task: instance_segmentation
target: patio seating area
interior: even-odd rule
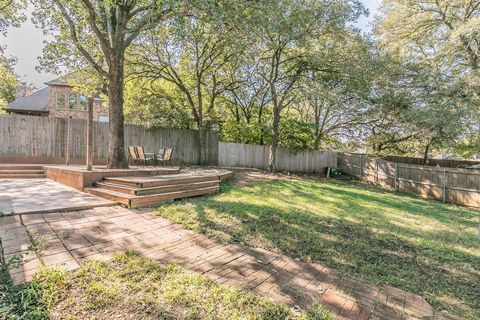
[[[145,152],[144,146],[128,146],[128,155],[129,159],[128,160],[130,164],[140,163],[146,166],[151,163],[154,167],[158,164],[162,164],[164,166],[169,165],[173,165],[172,156],[173,158],[173,149],[169,148],[160,148],[158,153],[149,153]]]

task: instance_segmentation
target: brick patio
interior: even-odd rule
[[[422,297],[399,289],[387,286],[377,287],[368,285],[359,281],[342,277],[333,270],[319,264],[302,262],[258,248],[252,248],[244,245],[223,243],[185,229],[181,226],[163,218],[155,216],[150,210],[130,210],[117,206],[62,213],[34,214],[0,217],[0,234],[6,259],[22,254],[24,264],[10,273],[16,282],[30,281],[41,265],[50,266],[59,264],[70,270],[75,270],[83,261],[99,259],[108,259],[117,253],[133,250],[162,263],[177,262],[196,272],[205,273],[218,283],[227,286],[243,286],[253,293],[268,296],[279,302],[303,308],[314,302],[320,302],[341,319],[428,319],[432,317],[432,308]],[[43,239],[47,246],[40,256],[30,250],[32,239]]]

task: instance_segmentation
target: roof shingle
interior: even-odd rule
[[[16,111],[39,112],[43,112],[47,113],[49,110],[49,88],[45,87],[28,96],[23,97],[14,101],[7,105],[5,109],[8,111]]]

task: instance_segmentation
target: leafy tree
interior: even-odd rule
[[[125,60],[126,51],[142,32],[151,29],[173,12],[172,5],[168,2],[149,0],[138,1],[132,0],[111,1],[107,0],[47,0],[45,1],[34,1],[36,22],[43,28],[45,32],[54,35],[54,40],[45,48],[42,63],[45,68],[55,71],[61,70],[66,67],[69,71],[75,71],[87,68],[94,70],[97,77],[106,80],[109,105],[109,137],[108,168],[122,168],[128,166],[125,159],[124,138],[124,94]]]
[[[188,104],[182,92],[169,82],[159,79],[152,81],[145,79],[139,79],[135,78],[130,80],[126,83],[125,100],[126,98],[125,111],[125,117],[128,122],[149,127],[162,127],[189,128],[195,127],[195,122],[192,117]]]
[[[265,122],[260,123],[254,122],[248,123],[244,120],[237,121],[236,119],[230,118],[225,121],[226,122],[221,122],[220,133],[220,137],[222,141],[229,142],[251,144],[269,144],[271,140],[270,134],[271,130],[270,126]],[[267,119],[270,117],[266,116],[264,117]]]
[[[26,6],[26,0],[0,0],[0,32],[5,33],[7,28],[10,26],[18,27],[25,19],[24,10]]]
[[[317,69],[322,70],[329,69],[328,65],[323,64],[317,53],[319,44],[318,39],[329,34],[333,35],[343,32],[348,22],[353,21],[365,11],[358,1],[345,1],[311,0],[306,1],[294,0],[265,0],[257,2],[257,10],[250,15],[247,26],[249,34],[255,35],[255,43],[251,49],[255,51],[259,60],[259,72],[267,84],[273,112],[270,155],[269,160],[269,171],[275,171],[276,149],[279,141],[280,131],[281,114],[294,101],[299,82],[305,75],[307,71]]]
[[[3,110],[7,104],[15,100],[16,94],[16,88],[19,81],[19,77],[15,73],[11,65],[11,60],[0,57],[0,113],[3,113]]]
[[[133,73],[140,78],[146,79],[151,82],[160,81],[172,84],[183,94],[184,100],[189,107],[197,128],[200,147],[198,157],[201,164],[206,163],[206,141],[205,130],[213,128],[217,121],[216,108],[222,94],[232,85],[231,78],[227,76],[225,69],[229,69],[231,64],[235,63],[240,51],[240,36],[234,27],[226,22],[224,6],[219,8],[215,6],[224,4],[228,6],[230,2],[225,1],[202,8],[195,5],[189,7],[189,16],[169,21],[144,36],[132,56]]]
[[[358,32],[352,30],[346,33],[341,41],[332,41],[328,38],[321,41],[329,45],[323,49],[322,59],[327,62],[332,68],[331,72],[319,72],[315,70],[308,72],[300,84],[300,98],[292,106],[297,110],[301,120],[314,125],[315,131],[313,146],[317,150],[325,141],[325,145],[330,145],[334,141],[352,139],[363,126],[373,120],[366,116],[370,106],[368,98],[373,88],[373,82],[380,71],[377,60],[376,49],[371,41],[362,37]]]
[[[0,45],[0,114],[7,104],[15,100],[16,87],[20,78],[14,73],[13,66],[16,62],[14,58],[7,57],[4,53],[5,47]],[[26,0],[0,0],[0,33],[6,33],[6,29],[11,26],[18,27],[25,19],[24,11],[26,4]]]
[[[267,83],[263,77],[261,77],[257,69],[258,65],[253,51],[240,58],[240,61],[236,63],[235,68],[229,71],[229,75],[232,79],[231,83],[235,85],[229,86],[222,96],[227,103],[225,105],[233,117],[236,123],[228,128],[238,127],[238,129],[248,127],[256,133],[250,136],[249,143],[257,143],[264,145],[267,132],[266,115],[268,112],[267,108],[270,102],[270,97]],[[251,140],[254,135],[255,139]],[[239,140],[245,141],[243,138]]]
[[[472,0],[450,0],[446,1],[432,0],[417,1],[413,0],[384,0],[380,9],[382,14],[376,21],[376,32],[387,46],[404,54],[413,54],[418,57],[432,58],[446,65],[446,68],[454,67],[458,68],[467,67],[474,71],[478,71],[480,48],[480,35],[479,31],[480,15],[480,1]]]
[[[454,143],[462,136],[468,125],[467,120],[470,115],[471,106],[475,104],[471,92],[464,90],[465,82],[456,82],[446,78],[440,70],[433,68],[421,60],[417,62],[399,62],[395,67],[389,66],[388,75],[385,79],[387,83],[380,83],[376,91],[376,95],[371,101],[376,105],[371,111],[370,118],[374,119],[374,115],[377,114],[377,120],[373,120],[370,126],[371,135],[368,140],[373,153],[381,155],[391,152],[413,155],[422,153],[425,162],[427,162],[429,154],[434,148],[438,150],[446,150],[447,146],[453,147]]]

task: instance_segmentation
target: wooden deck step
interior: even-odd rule
[[[201,175],[197,176],[177,174],[177,175],[160,176],[144,177],[109,177],[105,178],[105,181],[117,184],[122,185],[140,188],[147,188],[163,186],[169,186],[181,184],[188,184],[200,182],[215,181],[219,181],[219,177],[214,175],[206,176]]]
[[[130,207],[130,199],[135,196],[131,195],[128,195],[124,193],[116,192],[114,191],[92,187],[90,188],[84,188],[84,190],[83,191],[100,197],[126,205],[128,207]]]
[[[43,174],[44,172],[42,169],[38,170],[31,170],[33,169],[25,170],[11,170],[0,168],[0,174]]]
[[[12,164],[0,164],[0,170],[41,170],[43,169],[41,165],[30,165]]]
[[[190,183],[169,185],[153,187],[145,188],[141,188],[123,185],[110,182],[98,182],[94,184],[94,186],[100,188],[122,193],[140,196],[145,195],[149,195],[167,193],[171,192],[193,190],[203,188],[218,186],[218,180],[213,180],[211,181],[206,181]]]
[[[219,186],[217,185],[212,187],[200,188],[193,190],[180,191],[149,195],[137,196],[120,192],[99,188],[85,188],[84,191],[125,205],[129,208],[133,208],[154,206],[166,201],[189,197],[204,195],[219,192]]]
[[[0,179],[31,179],[42,178],[46,178],[46,175],[44,174],[12,174],[0,173]]]

